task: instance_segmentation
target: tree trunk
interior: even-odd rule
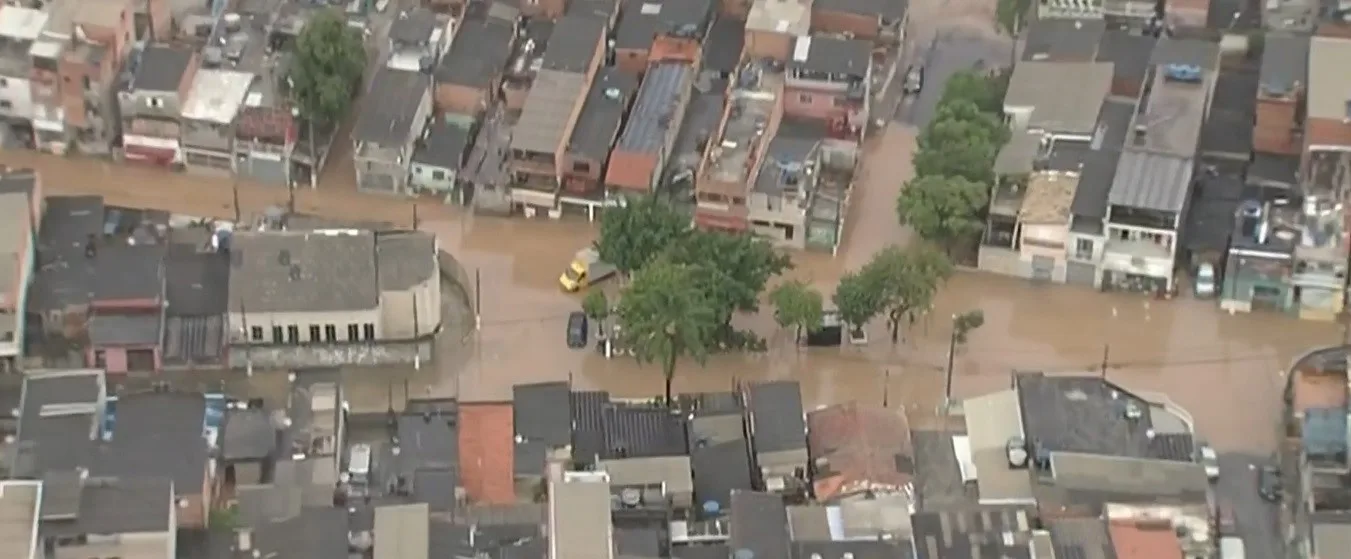
[[[663,364],[664,382],[664,391],[665,405],[668,409],[673,408],[673,383],[675,371],[676,357],[676,352],[673,350],[665,359]]]

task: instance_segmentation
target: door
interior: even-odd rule
[[[1044,256],[1032,256],[1031,269],[1032,274],[1031,278],[1035,281],[1052,281],[1054,275],[1055,263],[1055,259]]]
[[[1066,275],[1066,284],[1092,287],[1096,284],[1096,267],[1091,264],[1079,262],[1067,262]]]

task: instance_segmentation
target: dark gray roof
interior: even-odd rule
[[[885,22],[898,22],[908,10],[909,5],[908,0],[818,0],[812,3],[813,11],[824,11],[841,12],[854,15],[877,16]]]
[[[730,547],[724,544],[712,544],[708,545],[687,545],[673,546],[672,553],[672,557],[678,559],[726,559],[732,556]]]
[[[435,119],[425,128],[423,137],[417,144],[411,160],[415,163],[458,171],[462,166],[467,154],[475,129],[471,126],[446,119]]]
[[[689,87],[694,73],[693,67],[684,63],[667,62],[656,64],[650,67],[644,77],[636,100],[615,149],[627,152],[654,153],[661,149],[666,139],[667,130],[672,126],[679,126],[680,122],[675,122],[680,113],[678,105]]]
[[[165,336],[162,343],[163,359],[170,364],[214,364],[220,362],[225,344],[225,321],[223,315],[200,315],[196,316],[166,316],[164,331]]]
[[[96,346],[134,346],[157,345],[161,342],[161,314],[154,313],[117,314],[97,312],[88,320],[87,330],[90,343]]]
[[[232,240],[231,255],[233,269],[229,279],[231,312],[305,312],[315,312],[374,309],[378,306],[377,268],[376,263],[374,233],[336,234],[287,231],[283,232],[237,233]]]
[[[72,488],[78,499],[78,511],[72,520],[45,520],[40,527],[42,537],[54,537],[88,535],[110,535],[144,533],[163,533],[169,531],[174,495],[171,480],[160,477],[129,476],[120,478],[90,477],[82,481],[78,478],[64,480],[63,483],[74,483]],[[44,495],[44,506],[48,502]]]
[[[1197,66],[1205,70],[1217,70],[1219,62],[1219,45],[1214,42],[1198,39],[1185,39],[1164,37],[1158,40],[1150,59],[1150,65],[1156,65],[1175,64]]]
[[[787,135],[776,135],[768,147],[754,186],[756,191],[778,195],[791,187],[783,182],[788,173],[779,169],[791,168],[803,169],[805,164],[820,142],[816,139],[794,137]]]
[[[172,245],[168,250],[165,261],[165,285],[166,315],[179,317],[188,316],[218,315],[227,312],[230,265],[229,255],[225,253],[199,251],[194,247],[182,245]]]
[[[1102,43],[1107,24],[1102,20],[1061,19],[1038,19],[1029,26],[1026,45],[1023,52],[1023,60],[1092,60],[1096,57],[1100,43]]]
[[[1133,81],[1137,84],[1143,83],[1157,39],[1152,37],[1134,34],[1123,30],[1108,30],[1104,34],[1097,53],[1096,61],[1113,63],[1114,80]]]
[[[1194,450],[1191,435],[1174,437],[1152,433],[1151,407],[1148,403],[1118,386],[1096,376],[1047,376],[1037,373],[1018,374],[1016,381],[1025,437],[1028,443],[1047,452],[1066,452],[1138,458],[1185,461],[1192,460]],[[1132,405],[1143,414],[1139,419],[1129,420],[1125,417],[1127,407]]]
[[[428,44],[434,31],[438,26],[437,14],[426,8],[417,8],[410,11],[402,11],[389,27],[388,38],[397,45],[405,45],[412,46]]]
[[[28,170],[14,170],[0,174],[0,194],[19,193],[27,194],[31,196],[36,187],[37,181],[37,175],[34,171]]]
[[[102,410],[96,407],[103,397],[103,373],[98,371],[74,371],[30,374],[24,378],[17,438],[17,449],[10,475],[17,477],[31,477],[52,470],[70,470],[89,467],[101,422]],[[69,409],[71,404],[77,404],[84,407],[83,413],[52,414],[52,410]]]
[[[278,436],[277,427],[273,424],[271,414],[266,410],[259,408],[228,409],[224,417],[220,438],[220,456],[225,461],[242,460],[259,460],[274,456],[277,450]]]
[[[206,401],[201,394],[179,393],[145,393],[118,396],[112,440],[101,447],[99,457],[92,470],[94,474],[117,477],[136,476],[161,476],[173,479],[176,495],[200,495],[206,473],[207,445],[203,435],[203,424],[206,412]]]
[[[603,163],[619,133],[627,107],[638,87],[637,78],[614,67],[605,67],[598,72],[592,83],[580,115],[573,129],[568,145],[569,151]]]
[[[735,71],[740,61],[740,57],[744,47],[746,22],[733,18],[719,15],[712,24],[707,34],[702,51],[702,69],[726,73]]]
[[[702,39],[713,14],[713,2],[709,0],[625,0],[619,21],[614,32],[614,49],[647,49],[658,35],[671,35],[682,33],[693,38]]]
[[[414,122],[419,106],[431,87],[430,77],[423,73],[381,67],[372,79],[368,91],[364,94],[358,119],[353,132],[353,139],[359,142],[367,142],[382,146],[399,147],[412,138],[414,127],[420,129],[423,123]]]
[[[1109,204],[1128,207],[1168,212],[1180,212],[1190,195],[1194,161],[1189,158],[1178,156],[1128,149],[1121,154],[1109,194]]]
[[[976,486],[966,484],[962,478],[960,465],[953,447],[953,436],[962,434],[962,431],[946,430],[912,430],[911,438],[915,451],[916,474],[914,480],[916,492],[916,508],[923,510],[937,510],[946,507],[972,505],[978,502],[979,495]]]
[[[495,78],[501,74],[510,58],[514,36],[512,23],[490,18],[465,22],[457,31],[449,51],[444,55],[435,71],[435,78],[438,84],[444,83],[461,85],[478,88],[488,88]]]
[[[860,78],[866,75],[871,64],[872,45],[867,41],[851,39],[844,39],[822,36],[799,37],[794,47],[793,58],[789,62],[789,67],[805,71],[847,75]],[[807,43],[804,54],[804,42]]]
[[[774,381],[754,384],[747,390],[746,401],[751,411],[750,417],[754,451],[758,453],[766,453],[802,449],[806,448],[806,431],[802,398],[799,382],[794,381]]]
[[[346,557],[348,552],[348,513],[344,508],[306,508],[297,516],[288,520],[263,525],[254,530],[254,544],[263,557],[273,556],[291,559],[331,559],[335,557]]]
[[[718,504],[717,511],[727,511],[731,506],[731,495],[733,491],[749,491],[753,489],[749,451],[745,440],[733,440],[691,449],[691,467],[694,486],[694,497],[697,510],[704,511],[707,503],[712,502]]]
[[[397,423],[397,433],[400,451],[398,457],[398,473],[410,478],[414,472],[421,469],[444,470],[457,470],[459,461],[458,432],[455,426],[455,414],[446,414],[426,412],[420,414],[407,414],[399,416]]]
[[[604,391],[577,391],[571,393],[571,411],[573,424],[572,433],[572,455],[574,462],[584,465],[593,464],[597,457],[605,452],[605,411],[610,402],[610,394]]]
[[[1193,251],[1215,251],[1222,253],[1228,250],[1232,239],[1235,245],[1242,245],[1246,241],[1254,244],[1256,239],[1243,239],[1241,235],[1236,233],[1236,214],[1244,189],[1242,178],[1234,175],[1206,176],[1200,179],[1201,184],[1187,212],[1185,229],[1188,233],[1184,238],[1184,247]],[[1286,243],[1286,248],[1293,249],[1293,243]],[[1274,241],[1276,236],[1272,235]]]
[[[1032,509],[1020,507],[972,507],[967,509],[939,512],[920,512],[911,516],[914,544],[918,559],[979,559],[989,557],[997,557],[1003,559],[1032,559],[1030,547],[1031,531],[1034,527],[1035,515]]]
[[[456,504],[456,489],[458,481],[458,472],[450,469],[422,469],[414,471],[411,476],[412,496],[414,500],[428,504],[430,512],[443,513],[452,511]]]
[[[619,0],[571,0],[567,6],[567,14],[588,15],[605,21],[608,25],[620,11],[620,4]]]
[[[39,233],[39,250],[35,280],[30,287],[28,307],[40,311],[60,309],[66,306],[88,304],[93,296],[95,281],[93,266],[86,256],[85,247],[91,237],[96,238],[102,234],[104,223],[104,206],[102,198],[97,196],[79,196],[69,197],[54,196],[45,198],[46,208]]]
[[[585,72],[596,53],[599,44],[605,34],[605,22],[590,15],[576,14],[565,16],[556,23],[544,52],[541,69],[579,73]]]
[[[1134,104],[1127,102],[1109,100],[1104,102],[1099,114],[1099,124],[1095,132],[1095,141],[1088,144],[1058,143],[1052,151],[1051,166],[1063,170],[1079,169],[1080,177],[1071,206],[1071,213],[1076,216],[1100,220],[1106,216],[1107,201],[1122,147],[1129,132],[1130,121],[1135,112]],[[1080,150],[1076,151],[1068,146],[1079,146]],[[1067,148],[1062,152],[1062,145]]]
[[[794,542],[792,559],[909,559],[913,557],[912,549],[909,541],[848,541]]]
[[[378,284],[381,291],[401,291],[409,289],[435,278],[438,274],[435,238],[430,234],[418,231],[390,231],[376,233],[375,239],[376,263],[378,274]]]
[[[662,528],[654,525],[646,526],[615,526],[613,537],[617,557],[628,559],[659,559],[665,556],[662,551],[664,537]]]
[[[94,284],[93,298],[97,301],[143,299],[161,299],[163,291],[163,262],[166,251],[165,245],[132,245],[100,242],[92,260],[93,272],[97,280]]]
[[[1081,559],[1116,559],[1116,554],[1104,521],[1099,518],[1054,518],[1045,520],[1052,539],[1052,543],[1057,557],[1073,557]]]
[[[1271,32],[1266,34],[1263,44],[1262,58],[1260,72],[1260,81],[1263,91],[1275,96],[1282,96],[1289,92],[1298,84],[1309,84],[1307,75],[1310,46],[1310,38],[1306,35],[1296,35],[1277,32]]]
[[[684,423],[681,415],[664,407],[624,404],[611,404],[606,407],[604,415],[605,437],[605,449],[602,459],[613,459],[686,455],[687,451]]]
[[[715,132],[722,116],[725,100],[726,80],[716,79],[707,91],[702,92],[696,89],[687,104],[680,130],[676,138],[673,152],[668,159],[666,172],[671,173],[684,169],[695,169],[703,155],[701,148],[709,135]]]
[[[744,550],[752,552],[754,557],[759,558],[789,557],[790,551],[789,541],[790,537],[786,507],[782,497],[778,495],[748,491],[734,491],[731,496],[731,533],[728,543],[735,557]]]
[[[554,447],[561,447],[571,443],[571,391],[566,381],[517,385],[513,387],[513,421],[518,439],[536,440]]]
[[[1244,158],[1252,151],[1258,78],[1253,72],[1246,73],[1222,71],[1218,75],[1210,109],[1202,128],[1199,151],[1206,154],[1227,154]]]
[[[1298,175],[1300,164],[1299,156],[1274,155],[1261,153],[1254,153],[1252,162],[1248,165],[1247,174],[1248,182],[1282,184],[1292,186],[1298,184]]]
[[[183,76],[192,60],[194,53],[190,49],[165,46],[147,46],[140,55],[132,83],[135,90],[170,92],[177,92]]]

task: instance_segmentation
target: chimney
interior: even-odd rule
[[[97,254],[97,249],[96,236],[90,233],[87,237],[84,249],[86,258],[93,259]]]

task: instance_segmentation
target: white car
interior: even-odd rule
[[[1199,462],[1203,465],[1208,479],[1213,481],[1219,479],[1220,471],[1217,453],[1212,447],[1207,444],[1201,444],[1199,452]]]

